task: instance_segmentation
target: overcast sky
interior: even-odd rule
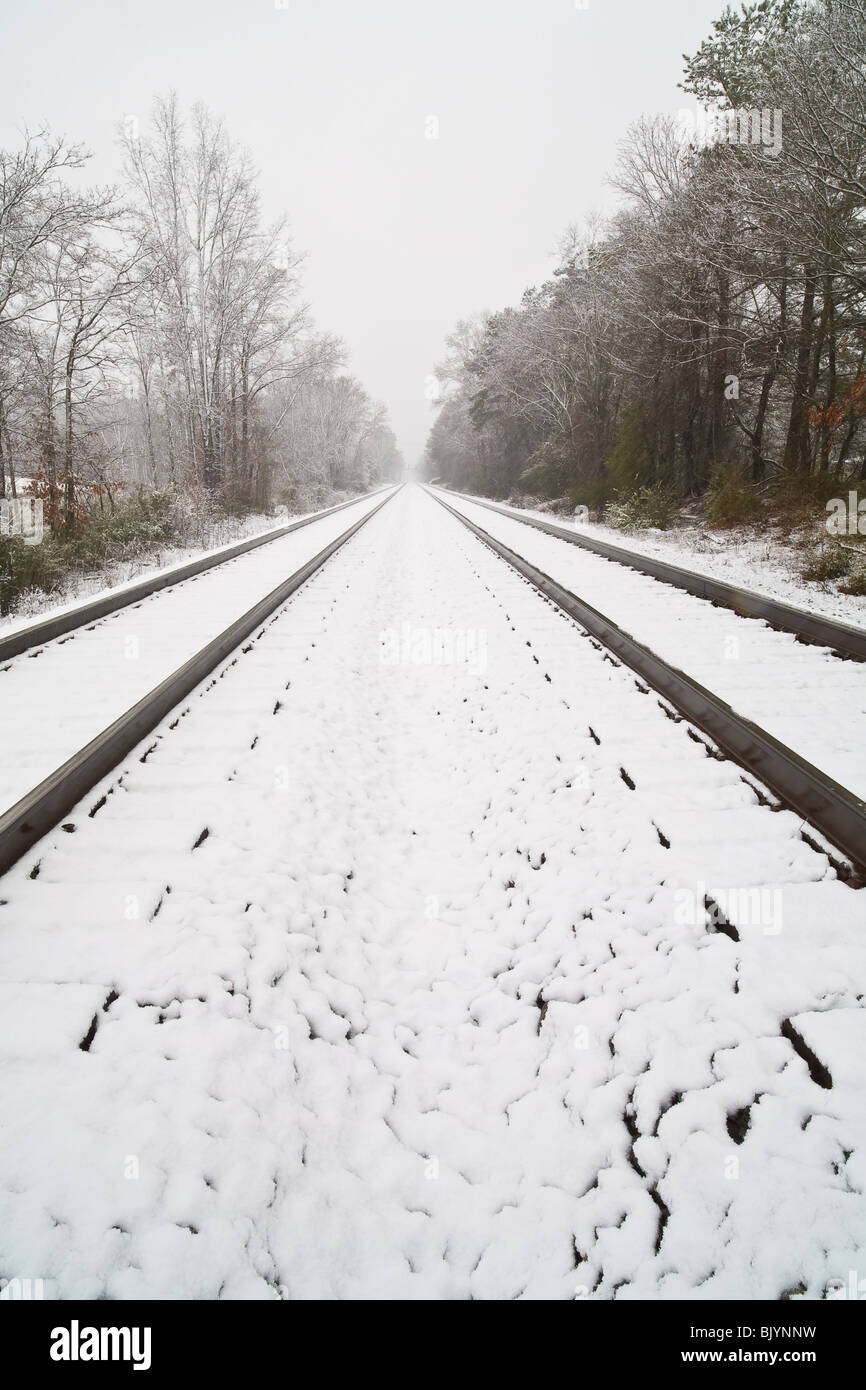
[[[385,401],[408,465],[421,454],[433,415],[424,384],[456,319],[518,301],[524,288],[550,277],[557,238],[569,223],[614,205],[604,180],[616,157],[616,142],[641,112],[674,112],[693,103],[677,90],[684,53],[696,50],[725,0],[589,0],[585,9],[568,0],[286,0],[195,0],[43,0],[27,5],[3,0],[0,39],[5,56],[0,143],[15,146],[21,125],[45,122],[91,147],[93,181],[114,181],[120,168],[114,129],[126,114],[145,122],[154,95],[176,89],[184,108],[199,99],[224,118],[231,135],[250,150],[259,169],[268,218],[287,211],[297,246],[309,252],[304,283],[318,325],[346,339],[353,369],[373,395]]]

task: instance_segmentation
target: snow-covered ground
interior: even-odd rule
[[[566,516],[532,508],[516,508],[508,504],[497,503],[586,537],[657,559],[820,614],[825,617],[857,626],[866,626],[866,598],[839,593],[835,584],[805,581],[799,573],[805,561],[790,544],[772,530],[758,536],[753,527],[711,531],[703,526],[683,526],[665,530],[651,528],[628,531],[596,523],[575,522]],[[458,500],[462,495],[444,490],[450,500]]]
[[[0,725],[7,733],[0,768],[0,813],[6,810],[255,603],[383,499],[375,495],[265,545],[145,599],[0,665]]]
[[[284,526],[312,516],[317,512],[301,512],[277,516],[251,515],[214,524],[213,531],[220,537],[218,543],[210,547],[184,546],[165,547],[158,556],[148,555],[143,560],[116,562],[107,572],[86,575],[71,573],[67,579],[62,600],[58,603],[55,596],[32,590],[22,597],[14,613],[0,617],[0,637],[21,631],[89,602],[120,593],[139,584],[156,575],[183,567],[191,561],[219,554],[247,539],[270,534]]]
[[[404,489],[310,581],[224,675],[192,696],[144,764],[133,754],[98,814],[88,817],[100,789],[3,880],[0,913],[0,1272],[46,1280],[59,1297],[336,1298],[817,1298],[866,1260],[866,1050],[864,902],[800,836],[797,817],[763,807],[732,763],[715,760],[571,623],[419,489]]]
[[[773,630],[761,621],[745,618],[671,586],[449,493],[446,500],[478,525],[594,607],[658,655],[685,672],[851,791],[866,799],[866,667],[861,663],[841,660],[825,649],[802,644],[791,634]]]

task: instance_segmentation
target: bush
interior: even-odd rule
[[[708,521],[715,526],[736,526],[752,521],[761,511],[760,503],[754,488],[739,465],[725,464],[716,468],[711,477],[709,490]]]
[[[791,534],[803,528],[811,531],[818,523],[823,530],[827,515],[826,503],[835,497],[845,497],[846,482],[836,475],[825,473],[813,475],[793,475],[781,473],[772,481],[768,497],[768,503],[775,520]]]
[[[591,511],[601,511],[610,500],[612,493],[612,483],[610,478],[605,472],[584,479],[570,488],[568,494],[572,507],[585,506]]]
[[[829,542],[821,544],[810,560],[803,568],[801,572],[803,578],[810,581],[825,582],[837,580],[847,575],[851,569],[852,559],[850,552],[838,545]]]
[[[290,479],[280,485],[275,494],[275,504],[285,507],[290,514],[302,514],[326,508],[338,500],[330,487],[323,482],[307,481],[301,482]]]
[[[78,536],[67,542],[69,567],[85,570],[100,569],[107,564],[138,559],[142,555],[186,539],[187,526],[176,496],[170,491],[147,491],[139,488],[132,496],[120,500],[113,509],[97,509],[89,514]]]
[[[60,593],[66,569],[62,544],[47,530],[40,544],[28,545],[18,538],[0,539],[0,615],[8,615],[27,593]]]
[[[643,487],[608,507],[606,516],[614,526],[628,530],[650,527],[667,530],[677,516],[677,498],[666,483]]]
[[[840,592],[848,595],[859,596],[866,596],[866,570],[861,570],[860,572],[848,578],[846,582],[839,585]]]
[[[167,546],[190,541],[192,532],[207,531],[212,521],[206,508],[190,507],[172,491],[154,492],[138,489],[133,495],[121,498],[113,507],[94,508],[86,515],[76,535],[70,537],[47,528],[39,545],[28,546],[18,538],[0,540],[0,612],[5,616],[24,603],[28,593],[61,593],[69,576],[75,574],[97,574],[117,563],[144,560]]]
[[[574,461],[561,440],[553,439],[545,442],[530,458],[528,467],[519,475],[518,482],[521,488],[537,497],[549,500],[564,497],[574,470]]]

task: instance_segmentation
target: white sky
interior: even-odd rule
[[[556,240],[568,223],[613,206],[604,178],[614,162],[617,141],[640,113],[669,112],[694,104],[678,90],[684,52],[695,52],[726,0],[590,0],[583,10],[572,0],[378,0],[289,0],[282,10],[271,0],[47,0],[25,4],[2,0],[0,44],[5,55],[0,145],[15,146],[21,125],[45,122],[92,148],[92,181],[113,182],[120,171],[114,129],[127,113],[144,122],[154,96],[175,88],[185,109],[199,99],[223,117],[233,138],[247,146],[260,170],[267,217],[287,211],[297,246],[309,252],[304,282],[317,324],[347,340],[353,370],[372,394],[385,401],[408,465],[418,461],[433,417],[424,384],[456,319],[518,301],[524,288],[550,277]],[[429,116],[439,119],[439,139],[424,138]]]

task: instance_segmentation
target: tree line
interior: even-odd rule
[[[316,331],[300,285],[303,257],[293,246],[285,219],[265,225],[256,169],[216,117],[200,105],[184,115],[175,96],[156,101],[146,130],[129,117],[118,134],[123,156],[123,180],[114,188],[85,188],[88,151],[46,129],[23,133],[21,148],[0,152],[0,499],[14,498],[23,488],[42,499],[46,523],[56,535],[73,537],[86,526],[95,509],[111,512],[131,490],[183,496],[194,505],[243,510],[364,487],[394,476],[402,464],[385,411],[346,370],[346,351],[339,339]]]
[[[844,480],[866,481],[866,319],[866,9],[861,0],[763,0],[723,14],[695,55],[684,59],[683,90],[694,98],[705,124],[664,117],[640,119],[622,140],[611,182],[622,196],[615,216],[567,231],[552,280],[527,290],[518,306],[460,322],[438,367],[439,409],[426,449],[426,471],[453,486],[498,496],[521,492],[598,507],[612,498],[709,498],[720,516],[747,517],[765,494],[787,488],[833,491]]]

